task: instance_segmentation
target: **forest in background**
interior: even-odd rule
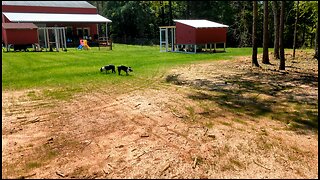
[[[173,19],[204,19],[228,25],[227,42],[227,47],[248,47],[252,46],[252,33],[253,5],[252,1],[87,1],[96,7],[99,14],[113,21],[108,24],[108,35],[116,43],[150,45],[155,44],[159,44],[159,26],[174,25]],[[318,14],[318,1],[286,1],[285,11],[284,34],[284,48],[293,48],[294,32],[296,15],[298,15],[297,24],[296,48],[314,48],[317,28]],[[274,13],[275,7],[279,12],[280,6],[280,1],[276,1],[277,6],[274,6],[272,1],[268,1],[269,11],[269,47],[273,47],[274,41]],[[263,18],[264,16],[263,1],[258,1],[257,36],[257,43],[260,48],[263,42]],[[105,24],[99,24],[99,34],[105,34]]]

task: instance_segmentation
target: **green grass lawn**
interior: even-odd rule
[[[105,49],[98,50],[98,48],[93,48],[87,51],[74,48],[69,48],[67,52],[2,52],[2,90],[14,90],[38,88],[66,88],[81,89],[99,85],[104,86],[122,83],[125,81],[131,84],[142,84],[157,77],[161,77],[167,70],[173,67],[195,62],[199,61],[230,60],[238,56],[244,56],[251,55],[252,48],[227,48],[225,53],[213,53],[191,54],[164,52],[159,52],[159,46],[139,46],[119,44],[114,44],[113,50]],[[131,66],[134,70],[129,77],[122,72],[123,76],[119,76],[115,74],[103,74],[99,72],[100,67],[109,64]]]

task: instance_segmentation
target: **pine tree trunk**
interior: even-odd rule
[[[318,61],[319,60],[318,51],[318,46],[319,48],[318,43],[319,43],[318,38],[319,29],[318,28],[318,22],[317,20],[317,25],[315,39],[315,52],[314,59],[315,57]]]
[[[172,2],[173,1],[169,0],[169,26],[173,25],[172,24],[173,17],[172,10]]]
[[[268,27],[268,18],[269,14],[268,9],[268,1],[266,0],[267,1],[263,1],[264,7],[264,12],[263,29],[263,58],[262,63],[266,64],[270,64],[268,52],[268,40],[269,36]]]
[[[294,31],[293,47],[293,60],[295,58],[295,54],[296,44],[297,30],[297,23],[298,19],[299,7],[299,1],[297,1],[297,8],[295,20]]]
[[[161,11],[161,25],[164,26],[165,26],[165,20],[164,7],[163,8],[164,4],[163,6],[163,1],[160,1],[160,5],[161,9],[160,7]]]
[[[192,1],[190,0],[188,1],[187,2],[187,14],[188,12],[187,17],[188,19],[192,18],[192,11],[191,13]]]
[[[272,1],[273,10],[274,16],[274,56],[276,59],[280,59],[279,52],[279,25],[280,23],[279,10],[278,6],[277,1]]]
[[[257,5],[257,1],[253,1],[253,20],[252,41],[253,50],[252,55],[252,65],[256,65],[254,66],[259,67],[259,64],[257,58],[257,44],[256,40],[257,32],[257,15],[258,17],[257,8],[258,10]]]
[[[279,38],[280,54],[280,64],[279,69],[281,70],[285,70],[285,61],[284,46],[283,42],[284,30],[284,15],[285,1],[281,1],[281,5],[280,18],[280,27]]]

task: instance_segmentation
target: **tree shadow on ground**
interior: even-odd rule
[[[256,118],[264,116],[287,123],[294,130],[307,130],[318,131],[318,95],[314,93],[310,93],[309,89],[318,89],[318,78],[316,74],[299,72],[292,72],[288,73],[267,71],[252,71],[241,74],[227,76],[222,76],[217,79],[205,79],[183,80],[179,74],[168,75],[166,81],[178,85],[187,85],[195,88],[205,90],[193,93],[188,96],[190,99],[200,101],[207,100],[211,101],[232,112],[239,114],[247,115]]]

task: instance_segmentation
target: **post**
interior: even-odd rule
[[[108,32],[107,29],[108,31],[107,25],[108,23],[106,21],[106,39],[108,42]]]
[[[46,34],[47,43],[49,51],[50,51],[50,41],[49,34],[48,30],[50,29],[45,28]],[[46,50],[47,52],[47,49]]]
[[[166,37],[165,36],[166,44],[166,52],[168,52],[168,28],[166,28],[165,31],[165,35]]]
[[[60,46],[63,51],[64,47],[64,40],[63,42],[64,38],[63,33],[63,28],[59,28],[59,33],[60,31],[59,35],[60,33],[60,41],[59,41],[61,45]]]
[[[38,40],[39,48],[40,50],[40,41],[39,30],[37,30],[37,34]]]
[[[194,53],[196,53],[197,45],[194,45]]]
[[[65,30],[66,28],[64,26],[63,30],[64,40],[64,45],[65,51],[67,49],[66,42],[66,37]]]
[[[226,47],[226,42],[224,42],[224,52]]]
[[[216,52],[216,43],[214,43],[214,52]]]
[[[212,44],[210,42],[210,53],[212,49]]]
[[[176,45],[176,37],[175,39],[176,32],[176,28],[173,28],[173,30],[174,34],[173,32],[174,38],[174,43],[175,47],[174,50],[175,52],[177,48]]]
[[[59,38],[58,40],[59,36],[59,33],[58,35],[57,30],[58,29],[54,28],[55,40],[56,47],[56,51],[59,51],[59,40],[58,42]]]
[[[174,49],[174,34],[173,30],[175,29],[171,28],[171,37],[172,45],[171,50],[173,53]]]
[[[160,44],[160,52],[162,52],[162,29],[161,27],[159,33],[160,31],[160,42],[159,40]]]
[[[99,31],[99,26],[100,25],[96,24],[97,29],[97,33],[98,37],[100,36]]]

